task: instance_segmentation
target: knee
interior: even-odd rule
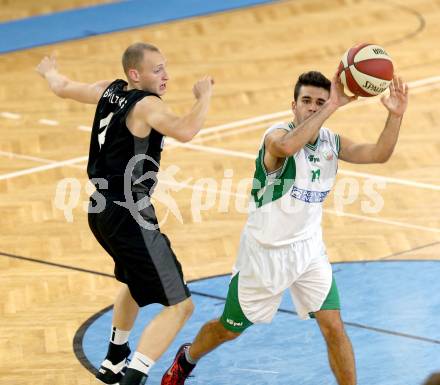
[[[192,298],[189,298],[185,300],[173,306],[173,307],[180,317],[184,319],[188,319],[192,314],[195,308],[194,304],[191,299]]]
[[[214,330],[218,340],[225,342],[228,341],[233,340],[240,336],[242,334],[240,333],[234,332],[227,329],[224,326],[220,321],[221,320],[214,320],[209,322],[210,325]]]
[[[336,341],[340,339],[345,337],[345,331],[343,323],[341,319],[332,319],[334,320],[329,320],[320,323],[320,327],[323,335],[327,341]]]

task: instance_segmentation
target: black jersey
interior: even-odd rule
[[[133,136],[126,126],[126,117],[135,104],[143,98],[151,95],[159,97],[155,94],[140,90],[134,90],[126,91],[127,82],[123,80],[114,80],[105,91],[98,103],[93,124],[87,170],[90,179],[101,178],[107,179],[109,192],[119,193],[124,191],[124,174],[126,178],[125,184],[129,183],[131,191],[151,195],[157,180],[156,175],[159,169],[164,136],[152,128],[147,138],[140,138]]]

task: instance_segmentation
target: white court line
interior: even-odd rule
[[[404,223],[391,220],[372,217],[367,217],[360,215],[347,213],[338,211],[327,209],[322,210],[327,213],[356,219],[367,220],[373,222],[375,222],[403,227],[420,230],[437,233],[440,233],[440,228],[434,228]]]
[[[0,180],[10,179],[21,176],[49,170],[66,166],[71,165],[82,162],[88,159],[88,156],[83,156],[81,157],[75,158],[57,162],[55,162],[45,165],[22,170],[15,172],[0,175]]]
[[[92,131],[92,128],[90,126],[80,125],[76,128],[83,131],[90,132]]]
[[[424,183],[403,179],[382,176],[378,175],[339,169],[337,173],[344,175],[356,176],[358,177],[384,181],[391,184],[396,184],[432,190],[436,191],[440,191],[440,186],[438,185]],[[189,143],[180,143],[176,142],[175,144],[173,143],[175,147],[182,147],[205,152],[226,155],[248,159],[256,160],[256,155],[251,154],[243,152],[231,150],[215,147],[209,147],[207,146]]]
[[[64,166],[85,169],[85,166],[80,166],[76,164],[87,160],[87,156],[59,162],[42,158],[30,157],[23,155],[5,152],[0,152],[0,155],[26,159],[32,158],[32,160],[44,163],[50,163],[49,165],[37,167],[19,172],[15,174],[22,173],[19,175],[27,175],[23,172],[32,173]],[[415,225],[391,220],[346,213],[345,212],[328,209],[324,209],[323,211],[330,214],[344,217],[348,217],[366,221],[370,221],[390,225],[437,233],[440,233],[440,229]],[[224,190],[202,188],[199,186],[191,185],[187,183],[179,182],[174,182],[160,181],[159,179],[159,183],[172,186],[204,192],[212,192],[216,194],[225,194],[248,200],[250,196],[247,194],[240,194]],[[0,180],[5,179],[1,174],[0,176]]]
[[[257,156],[255,155],[242,152],[238,151],[225,149],[221,148],[213,147],[189,143],[181,143],[176,141],[172,143],[174,147],[181,147],[200,151],[205,152],[217,154],[228,155],[242,158],[255,160]]]
[[[222,139],[226,137],[244,133],[247,132],[253,131],[264,128],[268,129],[268,122],[264,122],[266,123],[262,123],[255,125],[247,127],[247,126],[233,130],[230,130],[226,132],[220,133],[216,133],[206,137],[200,137],[196,136],[196,138],[192,140],[191,139],[191,143],[201,143],[206,141],[218,139]]]
[[[21,118],[21,115],[15,113],[7,112],[0,112],[0,116],[4,118],[17,120]]]
[[[10,158],[21,159],[33,161],[38,162],[47,163],[51,163],[55,161],[47,159],[46,159],[30,156],[13,153],[4,151],[0,151],[0,156],[2,156]]]
[[[210,133],[238,127],[286,116],[291,116],[291,110],[288,110],[279,112],[241,120],[227,124],[211,127],[201,131],[198,135],[205,135]],[[344,174],[369,178],[385,180],[391,183],[406,185],[434,190],[438,190],[440,186],[429,184],[394,178],[388,178],[376,175],[363,173],[359,173],[351,171],[339,170],[339,174]],[[67,165],[81,162],[87,160],[87,157],[82,157],[51,164],[46,167],[42,166],[2,175],[0,175],[0,180],[8,179],[19,176],[29,174]],[[224,149],[219,149],[203,146],[198,146],[197,150],[229,155],[236,156],[248,159],[256,159],[255,155]],[[431,87],[424,87],[432,85],[432,89],[439,85],[434,83],[440,82],[440,76],[428,78],[419,80],[408,83],[410,88],[423,87],[423,91],[429,90]],[[378,102],[380,98],[373,98],[371,99],[364,99],[343,107],[344,108],[350,108]],[[173,141],[172,143],[178,143],[178,146],[186,147],[195,149],[197,145],[183,144]],[[79,126],[89,130],[88,126]],[[18,114],[5,113],[11,116]],[[4,111],[1,116],[4,116]],[[56,121],[49,121],[58,123]]]
[[[256,369],[238,368],[234,368],[231,370],[236,371],[244,371],[256,373],[260,373],[275,374],[279,374],[279,372],[266,370]]]
[[[201,142],[205,140],[215,139],[219,139],[225,136],[233,135],[231,130],[231,134],[212,136],[208,138],[200,138],[208,134],[222,131],[244,126],[247,126],[265,121],[273,121],[292,116],[292,110],[286,110],[278,112],[267,114],[251,118],[244,119],[225,124],[209,127],[200,131],[192,142],[194,143]],[[409,88],[411,88],[413,93],[425,92],[434,88],[438,88],[440,85],[440,76],[432,77],[418,80],[408,83]],[[374,97],[372,98],[365,98],[349,104],[341,108],[341,110],[355,108],[380,102],[380,97]],[[83,131],[90,132],[93,128],[83,125],[81,125],[76,128]],[[173,146],[177,141],[171,138],[166,138],[167,145]],[[254,129],[262,128],[260,124],[259,126],[254,126]],[[236,130],[237,133],[242,130]]]
[[[238,133],[239,133],[244,129],[241,129],[230,131],[226,134],[219,134],[210,136],[207,138],[200,138],[205,135],[214,132],[222,131],[243,126],[247,126],[249,121],[252,123],[258,123],[264,121],[268,122],[266,124],[278,122],[280,118],[293,117],[293,114],[291,110],[287,110],[276,113],[263,115],[254,118],[241,120],[227,124],[202,129],[190,143],[198,143],[213,139],[218,139]],[[431,78],[423,79],[409,83],[408,83],[411,89],[411,94],[422,93],[440,87],[440,77],[433,77]],[[342,107],[341,110],[354,108],[379,103],[380,101],[380,97],[374,97],[372,98],[365,98],[349,104]],[[173,146],[177,141],[169,137],[165,139],[167,144]],[[264,123],[244,130],[245,131],[252,131],[252,128],[256,130],[265,126]]]
[[[440,191],[440,186],[408,180],[377,175],[346,170],[340,169],[338,171],[339,174],[384,181],[387,183],[414,187],[436,191]],[[225,149],[221,148],[204,146],[190,143],[180,143],[176,141],[173,143],[173,147],[182,147],[194,150],[217,154],[225,155],[247,159],[252,160],[256,160],[256,155],[243,152]],[[0,180],[7,179],[18,176],[25,175],[32,173],[35,168],[28,169],[8,174],[0,175]],[[88,160],[87,156],[78,159]],[[44,169],[39,169],[35,172],[44,171]],[[0,155],[7,154],[0,152]],[[59,167],[63,167],[62,163]],[[75,158],[74,161],[79,158]],[[68,160],[64,162],[70,161]]]
[[[279,119],[288,116],[292,116],[292,109],[282,111],[263,115],[251,118],[240,120],[226,124],[215,126],[201,130],[198,134],[198,136],[229,129],[261,122],[263,121]],[[408,88],[413,89],[423,87],[423,91],[440,86],[440,75],[428,78],[414,81],[408,83]],[[379,97],[363,98],[342,107],[341,110],[355,108],[380,102],[380,95]],[[431,87],[424,87],[426,86],[433,86]]]
[[[4,156],[10,158],[21,159],[28,160],[41,163],[52,164],[57,163],[58,161],[50,159],[43,158],[25,155],[13,153],[12,152],[0,151],[0,156]],[[75,164],[71,165],[68,165],[68,166],[81,169],[85,169],[87,167],[85,166],[79,166]]]
[[[410,224],[404,222],[400,222],[387,219],[383,219],[374,217],[347,213],[343,211],[328,209],[323,209],[324,212],[330,214],[335,215],[341,217],[345,217],[384,224],[424,231],[436,233],[440,233],[440,228],[435,228],[429,227]],[[175,182],[161,181],[158,182],[167,185],[172,186],[204,192],[211,192],[217,194],[225,194],[248,200],[250,195],[244,194],[240,194],[229,191],[209,188],[204,188],[186,183]]]
[[[237,127],[250,125],[252,124],[261,122],[267,120],[272,120],[280,118],[285,116],[287,112],[293,113],[289,110],[287,111],[282,111],[274,113],[268,114],[263,115],[251,118],[244,119],[225,124],[220,125],[207,128],[200,131],[197,135],[205,135],[213,132],[217,132],[228,129]]]
[[[38,123],[51,126],[55,126],[59,125],[59,122],[55,120],[45,119],[40,119],[39,118]]]
[[[371,174],[352,171],[342,169],[337,172],[345,175],[349,175],[368,179],[369,178],[377,180],[385,181],[387,183],[403,185],[408,186],[415,187],[423,189],[427,189],[436,191],[440,191],[440,185],[429,184],[403,179],[390,177],[386,177],[378,175]]]

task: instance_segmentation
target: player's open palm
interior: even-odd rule
[[[41,76],[45,77],[46,73],[47,73],[52,70],[56,70],[57,69],[55,57],[51,56],[45,56],[39,64],[37,65],[36,70]]]
[[[391,113],[397,116],[402,116],[406,110],[408,102],[408,84],[404,83],[401,77],[394,75],[389,87],[390,92],[388,96],[382,96],[381,100],[383,104],[387,109]]]

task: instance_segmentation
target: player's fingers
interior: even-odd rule
[[[394,78],[393,79],[389,86],[390,94],[391,95],[395,95],[396,86],[396,82]]]
[[[399,75],[398,80],[398,86],[399,92],[403,92],[402,93],[404,92],[403,80]]]
[[[395,91],[396,90],[398,89],[398,79],[397,74],[396,76],[394,73],[393,78],[391,83]]]
[[[333,76],[332,81],[334,84],[338,84],[336,83],[340,82],[339,69],[337,69]]]

